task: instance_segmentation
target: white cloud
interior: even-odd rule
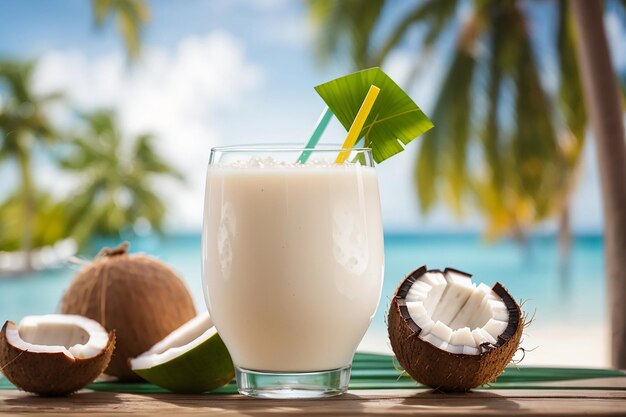
[[[42,93],[57,90],[65,91],[71,103],[82,111],[106,107],[117,109],[123,134],[128,137],[144,132],[153,132],[157,137],[156,146],[172,163],[186,175],[188,182],[183,186],[165,178],[157,183],[170,206],[170,222],[172,227],[183,228],[199,227],[201,221],[204,178],[210,148],[222,142],[223,133],[214,128],[219,110],[236,108],[246,96],[260,87],[263,77],[259,67],[247,59],[242,44],[226,32],[215,31],[201,37],[186,37],[171,50],[147,46],[143,60],[129,68],[122,53],[112,53],[91,57],[76,51],[55,51],[44,54],[40,61],[35,78],[36,88]],[[47,175],[41,182],[51,181]]]

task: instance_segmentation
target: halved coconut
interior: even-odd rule
[[[504,287],[498,282],[491,289],[486,285],[472,283],[470,274],[449,268],[443,271],[429,270],[424,266],[410,273],[398,288],[392,302],[388,318],[388,329],[392,348],[400,364],[413,379],[427,386],[446,391],[465,391],[492,381],[500,374],[511,360],[519,345],[522,332],[521,309]]]
[[[0,333],[0,368],[9,381],[25,391],[47,396],[57,396],[70,394],[82,388],[96,379],[108,365],[115,345],[115,337],[114,332],[109,333],[96,321],[77,315],[68,315],[53,314],[38,316],[27,316],[17,325],[10,320],[5,323]]]
[[[204,313],[197,316],[171,333],[147,351],[136,358],[130,360],[131,369],[143,378],[152,383],[175,392],[190,393],[198,393],[208,391],[219,387],[231,381],[234,376],[234,369],[231,357],[226,347],[217,332],[208,313]]]

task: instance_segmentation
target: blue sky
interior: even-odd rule
[[[112,26],[98,31],[93,28],[89,1],[75,0],[0,0],[0,56],[40,58],[36,84],[40,92],[63,88],[81,109],[114,107],[118,109],[124,131],[130,135],[146,131],[154,131],[160,138],[158,146],[188,177],[184,186],[168,180],[157,182],[170,206],[169,226],[174,229],[194,230],[200,227],[204,174],[210,146],[226,144],[274,142],[304,142],[324,105],[311,87],[351,71],[348,59],[335,58],[324,67],[319,64],[314,54],[313,31],[302,2],[287,0],[174,1],[150,0],[151,21],[145,33],[145,58],[132,69],[126,65],[122,44]],[[411,174],[420,138],[403,153],[378,166],[386,230],[391,231],[480,230],[481,221],[471,214],[461,225],[442,207],[426,218],[419,214]],[[579,189],[574,199],[573,226],[578,231],[598,231],[601,226],[601,209],[594,155],[589,145],[585,155]],[[409,94],[428,114],[445,59],[435,55]],[[36,159],[38,183],[61,196],[74,186],[76,179],[59,172],[50,159],[40,152]],[[407,41],[404,47],[390,57],[384,70],[402,84],[414,55],[411,42]],[[10,180],[0,182],[0,197],[16,187],[15,167],[6,164],[0,168],[0,176]],[[386,21],[392,20],[416,1],[396,1],[385,11]],[[624,38],[623,28],[608,19],[615,52]],[[328,129],[324,142],[342,142],[342,129],[335,123]],[[73,123],[65,108],[53,109],[54,116],[67,125]],[[626,66],[624,53],[616,57],[618,65]]]

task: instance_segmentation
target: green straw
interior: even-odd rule
[[[310,149],[314,148],[317,144],[331,119],[333,115],[332,111],[326,106],[319,118],[317,122],[316,126],[311,136],[307,142],[305,146],[306,150],[302,152],[297,162],[303,164],[308,160],[312,152]]]

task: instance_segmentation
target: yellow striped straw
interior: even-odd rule
[[[349,157],[350,153],[349,149],[353,147],[359,138],[359,135],[378,95],[381,89],[372,84],[352,124],[349,130],[346,138],[342,146],[342,148],[347,150],[341,151],[335,161],[338,164],[342,164]]]

